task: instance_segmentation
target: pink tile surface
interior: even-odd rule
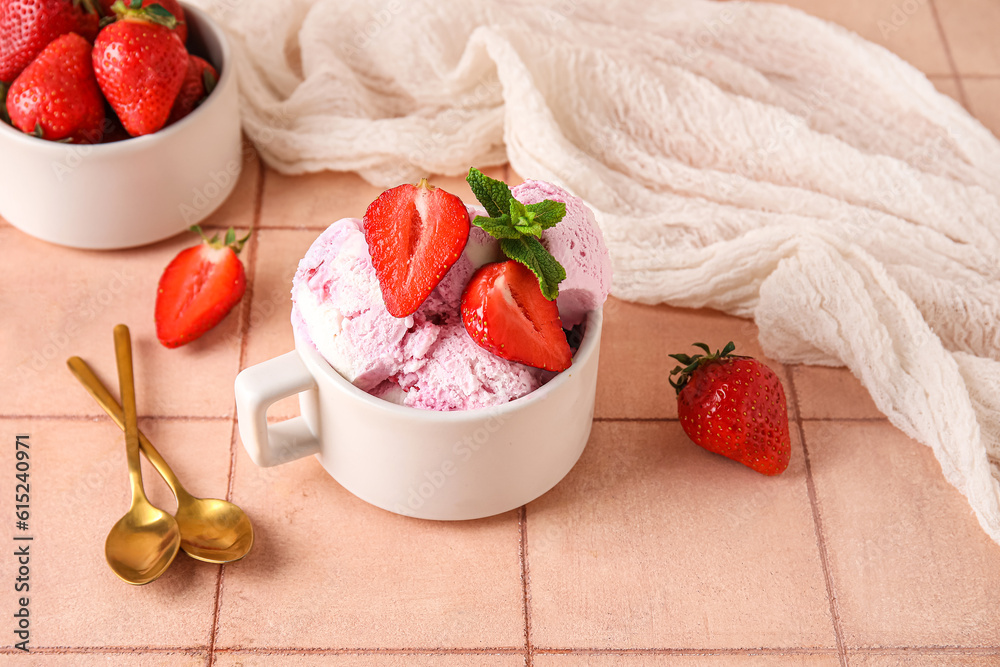
[[[959,649],[948,652],[942,651],[929,651],[922,653],[914,651],[887,653],[849,653],[850,664],[859,667],[993,667],[1000,663],[1000,651],[983,652],[976,654],[962,654]]]
[[[26,655],[18,653],[0,656],[4,665],[11,667],[27,667],[41,665],[48,667],[132,667],[139,664],[145,667],[205,667],[209,661],[209,652],[186,652],[172,651],[150,652],[132,651],[116,653],[86,653],[76,652],[60,654],[47,651],[41,654],[35,653]]]
[[[487,653],[467,654],[449,654],[425,655],[410,653],[394,653],[390,654],[368,653],[323,654],[321,655],[297,654],[292,655],[236,653],[219,652],[215,663],[216,667],[317,667],[329,665],[333,667],[363,665],[375,667],[520,667],[525,664],[522,655],[491,655]]]
[[[474,648],[523,646],[523,591],[520,578],[518,517],[516,511],[481,521],[442,523],[416,520],[395,515],[365,503],[341,488],[312,457],[277,468],[260,469],[239,450],[233,499],[254,517],[257,539],[254,557],[226,567],[217,647],[414,648]]]
[[[722,349],[730,340],[736,344],[736,353],[757,357],[772,368],[782,380],[788,394],[788,374],[783,365],[766,358],[757,342],[757,329],[753,322],[707,309],[695,311],[664,306],[651,306],[623,301],[612,297],[605,303],[600,366],[600,375],[595,412],[598,417],[623,419],[676,418],[676,392],[669,383],[670,373],[679,363],[668,356],[675,353],[694,354],[702,352],[692,343],[705,342],[713,350]],[[794,415],[794,405],[788,395],[790,409]]]
[[[935,0],[935,4],[957,68],[960,73],[966,75],[1000,75],[1000,51],[996,39],[996,30],[1000,22],[1000,5],[992,0]]]
[[[791,368],[800,414],[803,419],[881,419],[885,416],[878,410],[868,392],[856,377],[847,368],[835,368],[815,366],[796,366]]]
[[[170,351],[156,343],[152,316],[158,276],[174,254],[195,241],[187,234],[138,250],[90,253],[47,245],[0,221],[0,371],[7,381],[0,393],[0,492],[0,537],[13,545],[14,532],[33,534],[31,570],[32,655],[13,650],[9,632],[0,643],[0,665],[240,667],[294,665],[620,667],[747,666],[975,667],[1000,664],[1000,548],[983,535],[965,500],[945,481],[931,451],[909,440],[882,418],[856,379],[843,369],[774,366],[789,390],[789,413],[804,419],[805,448],[794,423],[792,467],[779,478],[766,478],[692,445],[679,429],[669,376],[671,352],[689,352],[695,340],[719,347],[733,339],[743,352],[760,355],[754,324],[716,312],[608,302],[594,432],[583,459],[561,484],[525,509],[476,522],[438,523],[402,518],[369,506],[339,487],[312,458],[269,470],[250,464],[236,433],[232,383],[238,370],[292,349],[288,291],[297,260],[320,231],[341,216],[359,217],[381,190],[348,173],[280,176],[249,151],[233,196],[203,225],[257,230],[243,257],[248,270],[249,296],[220,326],[192,345]],[[111,327],[121,321],[133,328],[141,425],[195,495],[230,497],[249,511],[258,539],[248,559],[222,567],[198,563],[181,554],[162,580],[133,589],[113,577],[103,559],[103,538],[128,504],[122,436],[64,368],[66,356],[81,354],[117,394]],[[958,100],[1000,137],[1000,6],[993,0],[787,0],[791,4],[882,44],[929,75],[938,90]],[[31,531],[16,531],[10,498],[16,433],[31,434]],[[148,464],[143,469],[151,499],[170,511],[173,499]],[[463,176],[431,176],[431,182],[471,202]],[[273,406],[273,420],[299,414],[293,397]],[[507,166],[485,170],[513,185],[522,179]],[[9,579],[0,608],[13,613]],[[0,571],[11,574],[14,560],[0,555]]]
[[[164,577],[144,587],[132,587],[116,578],[104,561],[104,543],[107,533],[128,508],[130,499],[123,434],[108,418],[94,420],[35,419],[0,419],[7,446],[0,448],[0,466],[13,478],[15,466],[13,438],[17,434],[29,434],[29,474],[31,515],[27,532],[15,529],[13,520],[3,523],[2,534],[11,553],[14,535],[35,537],[30,543],[29,610],[37,619],[31,639],[33,647],[98,646],[205,647],[209,645],[219,566],[202,564],[180,553]],[[213,497],[225,497],[232,426],[228,421],[142,420],[140,426],[191,493]],[[144,465],[144,481],[151,503],[169,511],[175,507],[172,496],[151,467]],[[5,646],[12,645],[9,633],[2,639]]]
[[[0,372],[20,387],[5,397],[0,415],[98,415],[103,413],[66,370],[65,360],[74,354],[83,357],[109,386],[116,383],[112,329],[118,323],[128,324],[132,333],[138,410],[144,416],[198,416],[231,417],[234,399],[231,388],[224,388],[213,379],[233,377],[238,366],[240,342],[239,311],[234,309],[220,325],[195,342],[176,349],[165,349],[156,339],[153,315],[159,274],[179,251],[195,242],[196,236],[185,234],[145,248],[122,251],[83,251],[54,246],[34,239],[13,228],[1,228],[0,247],[17,247],[0,262],[0,312],[19,314],[8,318],[0,331]],[[49,279],[54,266],[72,269],[63,271],[60,280]],[[28,303],[45,305],[26,309]]]
[[[261,252],[255,267],[255,274],[243,366],[249,367],[290,351],[295,347],[290,320],[291,308],[290,294],[292,281],[298,262],[318,235],[318,230],[264,229],[259,232],[259,242],[266,252]],[[289,397],[274,404],[268,413],[269,418],[283,419],[300,414],[297,397]]]
[[[540,654],[535,656],[533,663],[536,667],[699,667],[711,665],[713,667],[835,667],[840,664],[836,654],[811,654],[789,655],[774,654],[760,655],[734,654],[706,652],[699,655],[658,655],[654,654],[636,655],[590,654]]]
[[[963,78],[963,84],[968,98],[970,110],[995,136],[1000,137],[1000,77],[979,79],[973,78]]]
[[[853,647],[914,646],[1000,646],[1000,614],[996,614],[1000,590],[1000,547],[984,534],[960,493],[946,482],[930,449],[905,437],[887,423],[805,422],[804,431],[815,478],[816,490],[846,646]]]
[[[561,484],[526,509],[532,645],[543,648],[665,648],[835,647],[835,638],[814,531],[801,448],[795,443],[789,470],[778,478],[766,478],[739,464],[703,450],[689,441],[676,422],[634,423],[596,423],[589,445],[577,466]]]
[[[933,9],[934,0],[914,0],[910,2],[894,0],[766,0],[778,4],[785,4],[840,25],[868,40],[885,47],[927,74],[953,74]]]

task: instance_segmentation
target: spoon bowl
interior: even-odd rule
[[[182,536],[181,548],[191,557],[208,563],[223,563],[241,559],[249,552],[253,544],[254,534],[248,517],[238,506],[225,500],[217,499],[202,499],[185,494],[187,498],[178,497],[178,508],[175,516]]]
[[[244,511],[234,504],[223,500],[198,498],[187,492],[169,466],[145,435],[140,431],[138,435],[140,449],[164,479],[172,491],[177,501],[176,520],[180,529],[181,548],[193,558],[210,563],[223,563],[242,559],[250,550],[254,541],[253,526]],[[120,428],[125,428],[124,412],[107,389],[83,360],[74,356],[67,360],[68,367],[98,403]]]
[[[177,554],[180,544],[180,530],[173,516],[147,503],[136,503],[113,527],[107,537],[105,547],[106,560],[114,573],[125,582],[135,585],[142,585],[157,579],[169,566]]]

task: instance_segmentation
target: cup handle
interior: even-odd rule
[[[301,416],[270,425],[266,421],[266,410],[277,400],[311,389],[316,389],[316,382],[295,350],[246,369],[239,373],[235,381],[235,391],[237,412],[240,435],[245,448],[254,462],[261,467],[275,466],[320,452],[320,442]]]

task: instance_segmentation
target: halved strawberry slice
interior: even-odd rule
[[[461,308],[463,324],[476,343],[500,357],[538,368],[554,371],[563,371],[572,364],[572,354],[562,327],[556,302],[547,300],[540,290],[538,279],[527,267],[513,260],[484,265],[472,276],[462,295]]]
[[[470,225],[468,212],[460,198],[428,184],[425,178],[416,185],[406,184],[384,191],[368,208],[363,219],[365,236],[387,310],[395,317],[402,318],[415,312],[461,255],[468,240]]]
[[[237,256],[250,235],[237,240],[234,229],[230,228],[221,242],[217,234],[211,239],[203,237],[204,243],[183,250],[170,262],[160,279],[155,308],[155,319],[158,339],[166,347],[175,348],[196,339],[220,322],[244,295],[246,284],[245,269]],[[191,230],[201,233],[200,227],[194,226]]]

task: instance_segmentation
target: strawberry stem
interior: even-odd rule
[[[678,394],[686,385],[695,371],[702,366],[710,362],[730,356],[735,349],[735,344],[730,340],[722,350],[717,351],[713,354],[709,346],[704,343],[696,343],[692,345],[705,351],[704,355],[699,354],[693,356],[679,353],[668,355],[683,365],[674,368],[670,373],[669,382]],[[676,380],[673,378],[677,375]]]
[[[172,29],[176,27],[178,21],[171,12],[159,4],[152,4],[146,7],[142,7],[142,0],[133,0],[128,6],[121,0],[117,0],[112,6],[112,12],[118,19],[144,22],[163,26]]]
[[[252,229],[248,230],[247,234],[241,238],[237,238],[235,229],[231,227],[227,230],[224,239],[220,242],[218,232],[217,232],[209,239],[199,225],[192,225],[188,230],[200,235],[204,243],[208,244],[212,248],[219,249],[227,247],[231,248],[235,254],[239,254],[252,234]]]

